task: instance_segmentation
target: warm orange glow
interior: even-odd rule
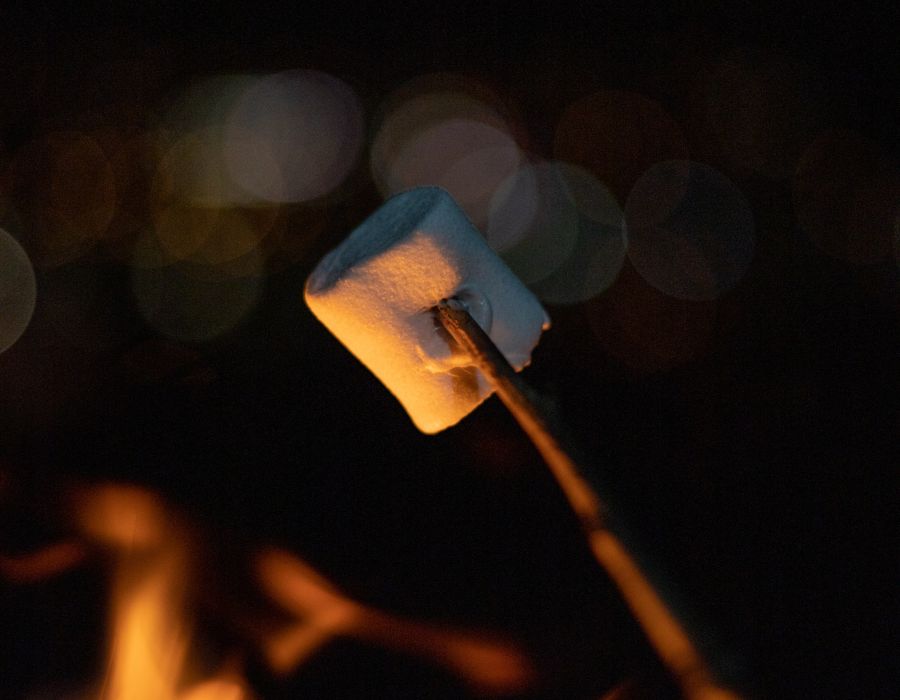
[[[270,550],[259,556],[258,571],[264,590],[277,602],[293,614],[304,619],[309,624],[321,630],[335,634],[357,625],[362,608],[339,592],[329,581],[307,564],[285,552]]]
[[[81,562],[86,554],[85,548],[77,542],[66,541],[56,543],[36,552],[15,556],[8,556],[0,555],[0,576],[12,582],[21,583],[33,582],[65,571]]]
[[[305,622],[301,622],[293,626],[269,636],[263,640],[263,650],[270,667],[278,674],[287,674],[300,666],[319,649],[334,637],[332,633]]]
[[[177,696],[177,685],[183,672],[189,640],[189,630],[181,616],[183,608],[183,563],[177,552],[168,552],[150,562],[124,561],[119,566],[117,588],[114,594],[111,657],[107,683],[102,694],[103,700],[174,700]]]
[[[75,498],[78,523],[88,536],[120,548],[114,563],[110,635],[109,665],[99,696],[103,700],[244,700],[250,697],[242,678],[231,668],[187,687],[186,680],[194,675],[191,663],[192,619],[190,608],[189,590],[192,580],[190,539],[188,530],[156,495],[138,488],[113,483],[80,490]]]
[[[242,680],[235,676],[224,674],[220,677],[210,679],[192,687],[179,696],[179,700],[248,700],[251,696]]]
[[[255,696],[242,676],[240,658],[233,657],[213,674],[201,673],[193,642],[194,569],[196,540],[192,528],[155,493],[133,486],[109,483],[75,488],[71,493],[74,521],[84,540],[63,541],[36,552],[14,557],[0,555],[0,576],[14,582],[31,582],[51,576],[81,563],[89,555],[92,542],[111,548],[111,594],[107,670],[89,696],[98,700],[252,700]],[[267,549],[256,558],[256,570],[262,591],[297,620],[276,630],[263,632],[256,640],[273,671],[284,674],[293,672],[321,647],[340,635],[421,658],[450,670],[479,694],[502,695],[520,692],[533,684],[536,673],[529,658],[508,641],[479,632],[461,630],[405,618],[354,601],[308,564],[286,551]]]
[[[76,523],[87,537],[106,544],[122,548],[154,548],[162,545],[167,535],[171,536],[168,520],[169,516],[161,499],[153,493],[134,486],[110,483],[90,486],[76,490],[73,498]]]
[[[416,655],[445,666],[480,692],[504,694],[520,691],[533,683],[535,672],[528,658],[508,642],[497,640],[472,632],[446,629],[435,625],[409,620],[361,604],[348,598],[307,564],[285,552],[270,549],[258,558],[257,569],[263,589],[286,610],[300,618],[297,624],[268,637],[263,644],[270,664],[274,670],[284,673],[294,669],[334,636],[342,634],[384,647]]]
[[[349,632],[358,623],[357,619],[361,612],[361,607],[345,597],[328,581],[304,562],[284,552],[269,549],[258,557],[257,570],[263,588],[273,600],[302,621],[298,624],[269,637],[263,641],[265,654],[273,670],[282,673],[290,672],[335,635]]]
[[[627,700],[635,695],[635,685],[633,681],[627,681],[612,688],[602,695],[598,700]]]

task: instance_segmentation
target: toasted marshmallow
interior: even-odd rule
[[[422,433],[436,433],[457,423],[488,397],[494,390],[465,353],[458,349],[436,319],[433,309],[442,299],[457,298],[517,371],[527,365],[543,330],[549,328],[549,318],[537,299],[496,254],[447,192],[435,187],[418,188],[393,196],[319,263],[306,282],[305,299],[312,312],[349,350],[373,372],[398,399]]]

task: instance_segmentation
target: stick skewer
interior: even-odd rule
[[[604,523],[602,500],[586,480],[547,417],[539,408],[535,393],[520,377],[493,342],[469,314],[462,302],[452,298],[441,301],[435,308],[438,319],[461,348],[470,354],[478,367],[493,385],[498,395],[541,454],[581,523],[594,557],[611,578],[661,660],[679,684],[686,700],[738,700],[740,696],[718,684],[685,630],[652,585],[622,542]]]

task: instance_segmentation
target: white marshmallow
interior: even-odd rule
[[[543,330],[549,327],[549,318],[537,299],[497,256],[447,192],[435,187],[422,187],[393,196],[319,263],[306,282],[305,301],[318,319],[388,387],[423,433],[436,433],[458,422],[494,392],[491,386],[463,352],[455,348],[431,310],[441,300],[456,296],[518,371],[527,365]]]

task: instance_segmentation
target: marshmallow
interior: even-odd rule
[[[471,358],[455,346],[434,315],[433,308],[441,299],[458,298],[517,371],[526,366],[543,330],[549,328],[549,318],[537,299],[497,256],[447,192],[434,186],[406,191],[389,199],[319,263],[306,282],[305,299],[312,312],[345,346],[379,378],[401,403],[417,427],[424,433],[436,433],[458,422],[493,393],[493,388],[473,363]]]

